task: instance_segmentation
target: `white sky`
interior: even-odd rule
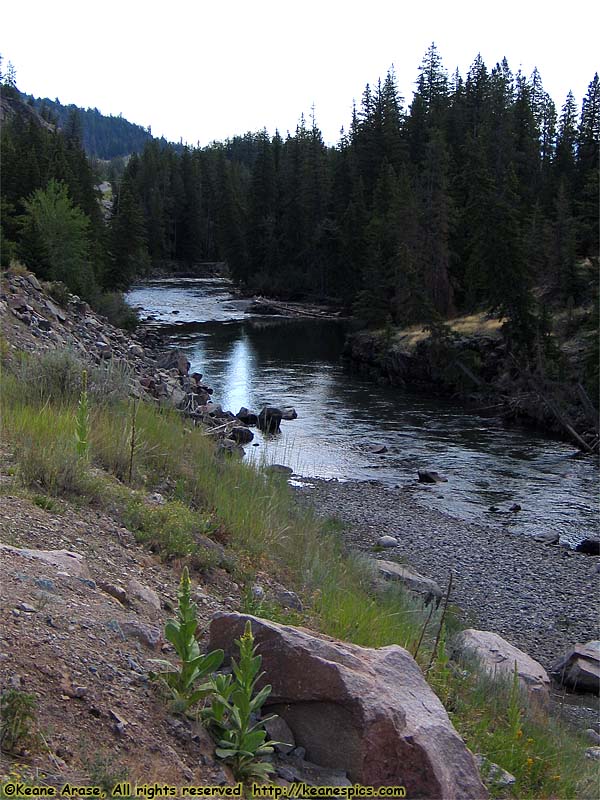
[[[450,74],[458,66],[463,76],[479,51],[490,70],[505,54],[514,73],[521,67],[528,76],[537,65],[545,87],[560,109],[570,88],[579,104],[600,62],[598,40],[600,4],[587,0],[565,2],[530,0],[424,0],[360,0],[142,0],[5,0],[0,17],[0,53],[17,68],[17,85],[22,91],[122,116],[172,140],[203,144],[250,130],[293,131],[303,110],[308,118],[312,104],[326,141],[336,143],[341,125],[348,129],[353,99],[359,101],[366,82],[375,83],[394,64],[399,86],[408,103],[411,99],[418,68],[427,47],[434,40]]]

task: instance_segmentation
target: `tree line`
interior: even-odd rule
[[[73,115],[60,133],[16,117],[2,130],[2,234],[10,252],[21,254],[44,273],[48,258],[36,237],[34,219],[42,217],[42,195],[52,193],[54,205],[67,201],[86,218],[87,267],[77,276],[76,255],[67,283],[121,290],[154,267],[193,265],[203,261],[226,261],[234,280],[257,291],[287,298],[336,299],[371,324],[430,322],[462,312],[488,308],[507,318],[514,341],[529,341],[543,313],[539,301],[573,305],[588,295],[593,277],[588,261],[598,257],[598,149],[600,126],[600,90],[597,73],[590,83],[580,111],[571,92],[559,110],[545,90],[537,70],[530,76],[512,73],[505,59],[490,70],[478,55],[465,76],[447,74],[435,45],[430,46],[419,68],[416,92],[408,107],[399,93],[393,69],[373,86],[367,86],[336,146],[326,146],[314,115],[301,118],[293,134],[271,136],[264,130],[201,148],[176,147],[153,139],[129,159],[123,174],[114,178],[112,215],[106,225],[99,212],[92,171],[81,149],[81,129]]]

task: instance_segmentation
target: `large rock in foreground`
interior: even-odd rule
[[[597,693],[600,689],[600,641],[593,640],[585,644],[577,644],[563,657],[552,666],[551,673],[560,683],[576,691]]]
[[[550,679],[541,664],[494,632],[471,629],[467,629],[458,634],[453,644],[453,651],[455,655],[459,655],[475,657],[488,674],[510,680],[513,677],[516,663],[518,677],[522,687],[529,693],[530,697],[535,697],[545,703],[549,698]]]
[[[473,757],[453,727],[441,703],[425,681],[417,664],[407,651],[396,645],[378,649],[368,649],[316,635],[305,629],[282,625],[247,615],[216,614],[210,625],[210,649],[221,648],[229,655],[237,655],[234,640],[242,635],[246,621],[250,619],[266,675],[264,680],[273,686],[267,710],[280,714],[291,728],[297,744],[305,748],[308,759],[324,766],[345,769],[352,781],[374,786],[401,785],[406,787],[407,797],[452,800],[479,800],[488,797]]]

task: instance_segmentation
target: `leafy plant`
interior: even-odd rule
[[[89,412],[87,388],[87,369],[82,370],[81,384],[81,388],[76,417],[76,447],[77,453],[80,458],[87,459],[89,451]]]
[[[197,619],[196,614],[196,606],[191,600],[190,588],[191,584],[187,567],[183,568],[178,597],[178,611],[176,620],[169,620],[165,627],[165,636],[173,645],[182,663],[178,670],[173,670],[170,662],[162,660],[154,661],[168,668],[160,673],[151,673],[152,678],[161,680],[171,693],[173,700],[173,710],[178,713],[185,713],[212,691],[212,683],[205,683],[196,688],[197,682],[216,670],[221,665],[224,655],[223,650],[216,650],[202,656],[196,636]]]
[[[37,728],[36,695],[15,689],[9,689],[3,693],[0,699],[0,748],[8,752],[15,752],[19,750],[34,750],[39,746],[40,736]]]
[[[266,685],[253,697],[256,684],[265,673],[259,671],[262,657],[257,655],[250,621],[246,622],[244,634],[236,642],[240,653],[239,664],[232,658],[233,674],[215,676],[211,681],[212,693],[212,704],[203,711],[203,717],[217,740],[216,756],[230,763],[236,779],[244,780],[252,778],[267,779],[273,768],[268,762],[256,760],[273,752],[273,747],[277,742],[267,740],[264,724],[276,715],[253,722],[271,691],[271,685]]]

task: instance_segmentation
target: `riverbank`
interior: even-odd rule
[[[600,588],[599,560],[560,546],[549,546],[506,530],[500,524],[492,526],[470,524],[425,506],[404,490],[363,482],[311,481],[296,490],[302,504],[313,507],[320,516],[337,518],[341,524],[344,540],[348,547],[372,556],[407,562],[419,572],[446,587],[451,570],[453,575],[452,602],[464,611],[464,622],[478,628],[495,631],[542,663],[547,668],[573,644],[599,638],[597,598]],[[377,541],[383,534],[398,538],[398,547],[375,552]]]
[[[585,452],[598,452],[599,440],[598,413],[585,386],[593,382],[590,373],[594,338],[597,334],[590,322],[592,313],[591,308],[580,308],[569,322],[558,315],[553,321],[554,333],[547,338],[535,368],[519,363],[508,349],[502,335],[502,321],[479,314],[456,318],[434,332],[417,325],[410,328],[360,331],[349,336],[344,349],[344,358],[347,369],[384,384],[443,395],[489,414],[555,435],[572,442]],[[546,363],[541,369],[540,358]]]

